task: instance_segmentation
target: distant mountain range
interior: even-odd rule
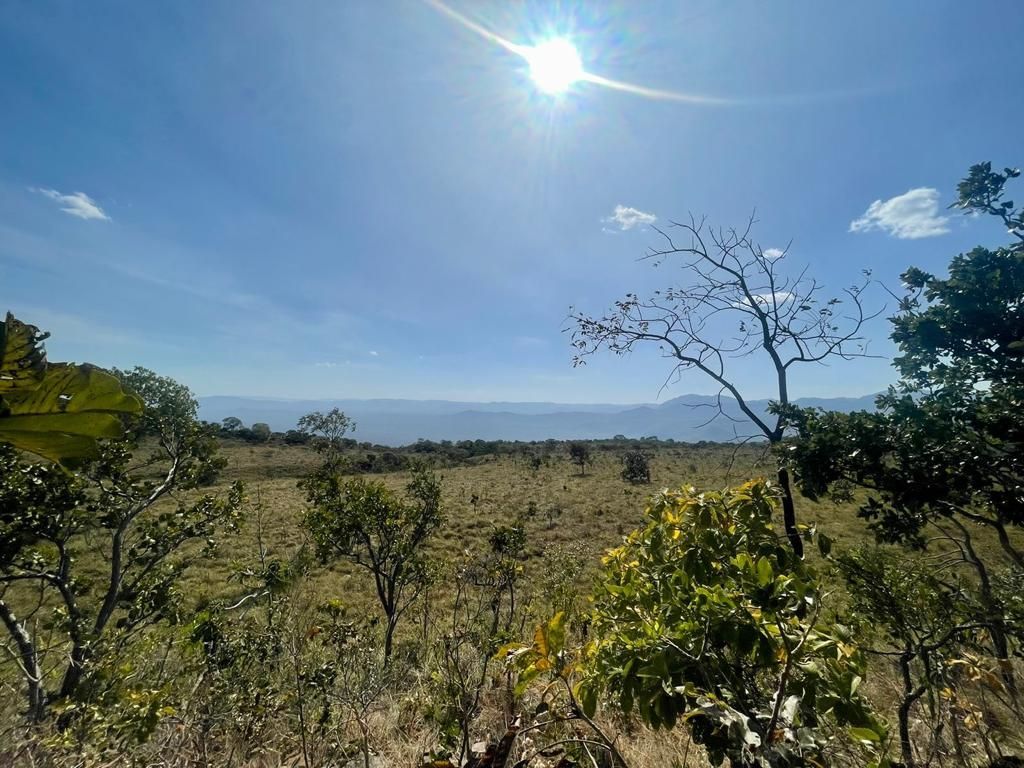
[[[200,417],[214,423],[233,415],[248,425],[262,421],[278,432],[293,429],[301,416],[312,411],[326,411],[337,406],[357,422],[354,438],[390,446],[408,445],[419,439],[440,440],[482,439],[487,440],[603,439],[619,435],[634,438],[654,436],[684,441],[725,441],[752,434],[755,430],[732,399],[723,398],[725,416],[709,421],[716,411],[714,396],[684,395],[660,404],[628,405],[494,402],[490,403],[396,399],[294,400],[217,396],[200,398]],[[845,412],[874,409],[874,394],[856,398],[808,398],[796,400],[797,404]],[[749,401],[749,406],[760,415],[767,414],[768,400]]]

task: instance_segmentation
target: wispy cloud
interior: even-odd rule
[[[377,357],[379,356],[379,352],[375,350],[369,350],[369,355],[373,357]]]
[[[609,224],[617,227],[619,231],[625,231],[633,229],[638,226],[645,226],[653,224],[657,219],[655,215],[635,208],[621,205],[616,205],[613,211],[612,215],[602,220],[605,224]],[[605,231],[614,231],[606,228]]]
[[[768,248],[763,250],[763,256],[770,260],[777,260],[785,255],[785,251],[781,249],[777,248]]]
[[[773,294],[772,293],[752,294],[753,303],[764,308],[768,308],[772,306],[776,306],[780,307],[794,298],[792,293],[785,291],[778,291]],[[746,299],[743,299],[732,305],[739,308],[750,306],[752,302]]]
[[[868,208],[864,215],[852,221],[849,228],[849,232],[864,232],[876,230],[882,230],[899,239],[917,239],[942,235],[949,232],[949,217],[939,215],[939,191],[933,188],[920,187],[884,201],[876,200]]]
[[[315,362],[313,367],[320,368],[334,368],[338,366],[338,363],[334,362],[324,361],[326,362]]]
[[[76,192],[69,194],[65,194],[53,189],[39,188],[34,190],[58,203],[62,211],[76,217],[86,220],[97,220],[108,221],[111,219],[95,201],[83,192]]]
[[[523,348],[539,348],[547,346],[548,342],[542,338],[531,336],[523,335],[514,337],[513,342],[515,346]]]

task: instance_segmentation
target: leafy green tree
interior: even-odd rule
[[[144,405],[141,416],[124,438],[99,444],[97,457],[72,473],[56,466],[26,463],[14,449],[0,445],[0,620],[17,651],[26,691],[29,717],[37,721],[47,716],[53,703],[60,702],[66,723],[77,709],[105,696],[107,688],[121,681],[98,674],[107,662],[129,655],[132,642],[156,622],[177,620],[180,578],[188,565],[211,554],[218,530],[233,527],[239,516],[241,489],[237,485],[223,498],[212,495],[176,497],[176,492],[192,490],[217,460],[213,430],[197,422],[194,398],[185,387],[141,368],[117,374],[125,387],[135,392]],[[41,624],[55,627],[59,643],[37,635],[32,628]],[[106,564],[98,574],[85,569],[88,562]],[[24,614],[15,614],[15,606],[25,606]]]
[[[1016,628],[1005,621],[1004,596],[993,589],[993,565],[980,556],[972,534],[978,526],[993,531],[1008,565],[1024,572],[1024,555],[1010,532],[1024,524],[1024,421],[1024,303],[1024,232],[1020,227],[1022,212],[1004,199],[1006,183],[1019,174],[1011,168],[998,175],[988,163],[974,166],[959,186],[958,206],[970,213],[996,215],[1016,240],[999,249],[976,248],[951,260],[948,277],[938,277],[913,268],[902,275],[908,292],[894,318],[892,337],[901,351],[896,361],[900,382],[878,399],[878,412],[843,414],[793,408],[786,414],[801,436],[789,452],[804,494],[814,497],[830,491],[847,494],[854,486],[869,490],[859,512],[880,540],[922,549],[936,536],[959,552],[961,564],[975,573],[983,616],[990,626],[995,655],[1008,660]]]
[[[568,447],[569,455],[571,461],[579,466],[581,475],[585,475],[585,469],[587,464],[592,463],[591,453],[588,444],[581,442],[571,442]]]
[[[224,432],[232,433],[236,432],[244,427],[244,423],[238,417],[230,416],[222,420],[221,427]]]
[[[298,431],[309,436],[311,445],[324,459],[325,463],[336,463],[340,460],[344,446],[344,436],[348,433],[355,430],[355,423],[338,408],[334,408],[326,413],[315,411],[301,417],[297,424]]]
[[[750,405],[737,383],[735,366],[752,359],[762,361],[775,389],[775,400],[785,407],[790,403],[790,375],[799,367],[866,355],[861,328],[874,315],[864,307],[864,290],[871,280],[867,272],[863,283],[848,288],[842,296],[823,296],[823,286],[807,274],[805,269],[793,268],[786,253],[761,247],[752,237],[753,218],[741,229],[717,230],[691,217],[690,221],[670,225],[682,234],[678,239],[669,231],[658,230],[664,245],[650,249],[647,256],[655,265],[676,264],[681,281],[644,298],[630,292],[601,317],[570,311],[575,327],[572,341],[577,350],[574,364],[583,364],[587,357],[603,349],[622,356],[642,347],[656,348],[671,366],[671,379],[693,372],[710,379],[718,389],[716,402],[710,406],[708,421],[723,418],[737,423],[728,400],[771,446],[781,445],[787,425],[781,416],[766,416]],[[794,552],[802,555],[803,545],[797,521],[788,468],[781,462],[777,470],[786,532]]]
[[[589,675],[580,689],[580,699],[587,713],[593,713],[600,692],[610,692],[626,714],[636,711],[642,720],[654,727],[672,727],[683,721],[717,766],[727,757],[733,766],[828,765],[834,727],[842,727],[850,739],[878,746],[886,732],[858,691],[865,672],[865,659],[843,626],[824,617],[822,584],[812,567],[792,552],[773,526],[778,493],[757,480],[725,492],[697,492],[693,487],[659,495],[647,510],[648,524],[607,555],[593,615],[594,640],[588,654]]]
[[[272,431],[268,424],[260,422],[254,423],[250,429],[257,441],[262,442],[267,442],[270,438],[272,434]]]
[[[377,596],[386,619],[384,650],[387,659],[392,654],[395,629],[401,617],[414,602],[427,583],[428,572],[424,549],[426,542],[443,523],[440,481],[425,469],[415,469],[404,499],[381,483],[357,478],[347,480],[328,467],[328,471],[317,472],[304,481],[308,500],[312,505],[304,520],[322,559],[343,558],[368,571],[373,578]]]

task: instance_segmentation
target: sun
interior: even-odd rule
[[[550,94],[564,93],[572,85],[586,76],[579,53],[571,42],[564,38],[554,38],[530,47],[524,47],[521,54],[529,64],[531,78],[540,90]]]

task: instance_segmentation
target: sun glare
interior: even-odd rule
[[[573,44],[564,38],[555,38],[523,50],[522,54],[530,66],[530,75],[537,87],[546,93],[555,94],[563,93],[574,83],[584,78],[585,74],[580,56]]]

